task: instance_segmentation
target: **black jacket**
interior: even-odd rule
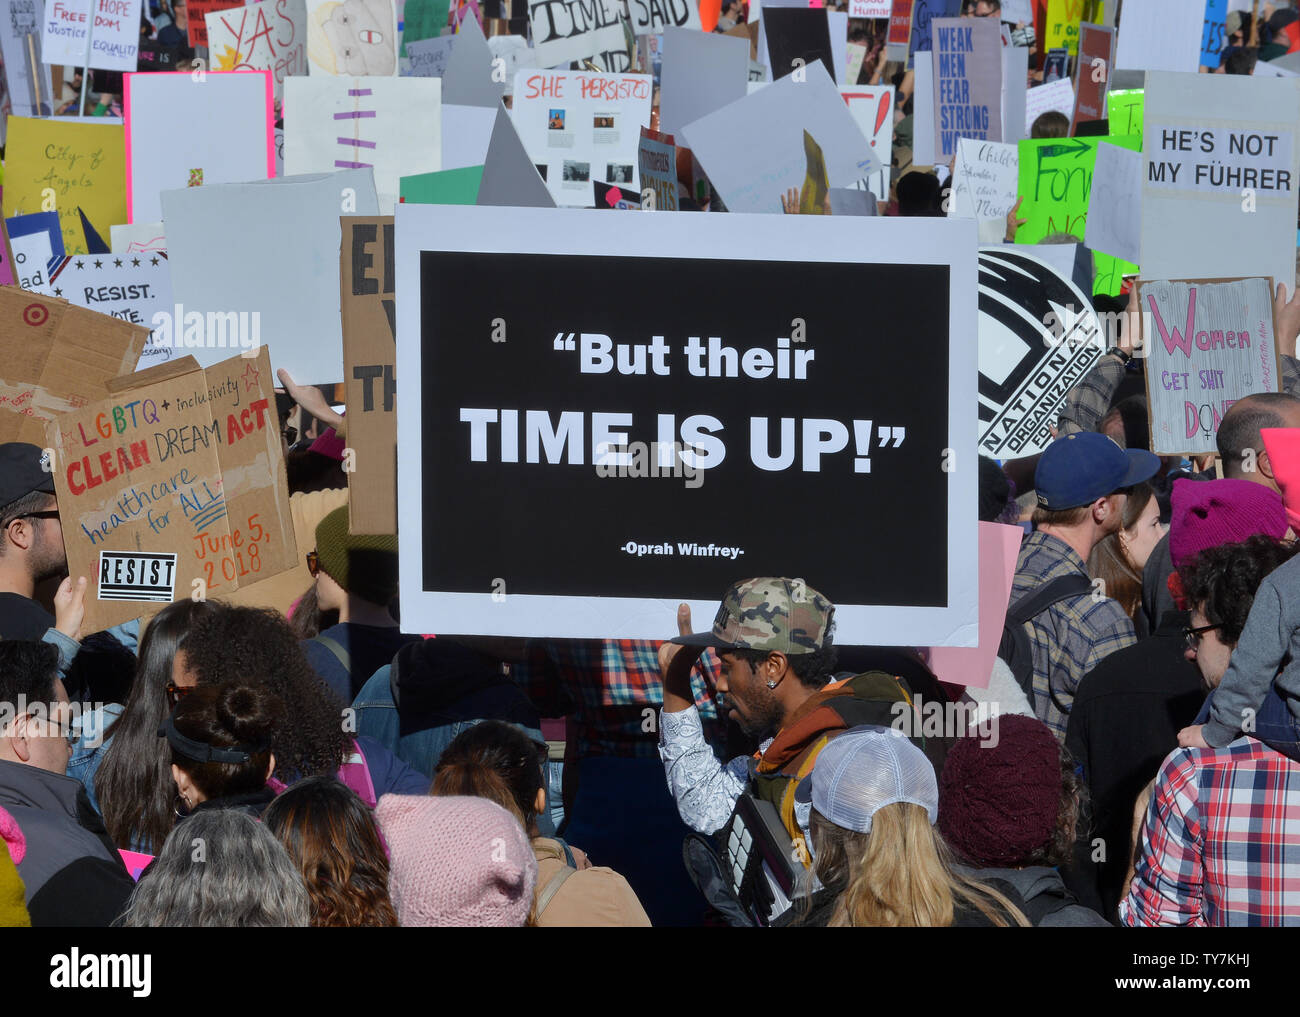
[[[1081,828],[1075,864],[1066,874],[1066,883],[1083,903],[1115,922],[1120,892],[1127,869],[1134,804],[1143,787],[1155,777],[1164,758],[1176,747],[1178,730],[1193,723],[1204,696],[1198,667],[1184,658],[1186,612],[1166,612],[1153,635],[1104,659],[1080,682],[1069,718],[1065,743],[1081,770],[1091,796],[1092,829]]]
[[[135,885],[79,781],[17,762],[0,761],[0,806],[13,816],[27,841],[27,850],[17,869],[25,885],[27,906],[34,927],[47,926],[108,927],[122,912]]]

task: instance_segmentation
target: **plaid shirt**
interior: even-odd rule
[[[1164,762],[1142,827],[1141,852],[1128,898],[1120,904],[1120,919],[1128,926],[1195,926],[1300,925],[1300,765],[1252,738],[1242,737],[1222,749],[1176,749]]]
[[[545,716],[570,716],[570,732],[580,756],[608,756],[658,758],[658,714],[663,702],[663,683],[657,655],[661,642],[645,640],[540,641],[532,646],[526,662],[513,665],[511,674]],[[690,675],[695,704],[708,733],[712,734],[718,718],[715,687],[719,672],[718,655],[710,649],[704,653]]]
[[[1114,599],[1089,594],[1057,603],[1026,623],[1033,653],[1033,683],[1036,713],[1063,742],[1074,694],[1083,676],[1105,657],[1136,642],[1132,621]],[[1084,562],[1072,548],[1059,538],[1037,530],[1024,541],[1020,552],[1010,603],[1015,604],[1054,578],[1074,574],[1088,575]]]
[[[1110,409],[1114,395],[1125,375],[1126,366],[1118,356],[1108,354],[1098,359],[1089,372],[1070,389],[1058,415],[1057,432],[1062,435],[1084,431],[1096,431],[1102,419]],[[1300,361],[1293,357],[1281,354],[1281,391],[1300,397]]]

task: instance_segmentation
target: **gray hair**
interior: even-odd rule
[[[310,900],[301,875],[281,843],[262,825],[245,812],[226,809],[200,810],[172,831],[154,863],[139,881],[118,924],[127,927],[308,927],[310,920]]]

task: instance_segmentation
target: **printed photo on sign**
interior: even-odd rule
[[[105,550],[101,552],[97,595],[100,600],[171,602],[174,598],[177,555],[173,553],[149,553]]]
[[[953,220],[643,215],[610,251],[608,212],[403,204],[396,210],[397,292],[421,295],[398,303],[398,497],[404,624],[448,633],[651,638],[672,620],[677,601],[692,601],[701,616],[737,576],[800,573],[837,603],[838,638],[845,642],[973,644],[975,633],[974,470],[950,466],[975,462],[976,344],[968,308],[975,303],[974,264],[959,252],[974,244],[975,224]],[[497,340],[471,341],[482,315],[468,296],[480,278],[512,280],[495,298]],[[596,272],[636,280],[647,292],[672,295],[647,305],[615,287],[591,286],[576,304],[554,296]],[[744,278],[747,299],[720,303],[697,285],[701,278]],[[816,526],[793,525],[760,505],[816,505]],[[860,306],[873,307],[873,332],[908,335],[908,343],[862,343]],[[481,237],[510,235],[512,251],[485,252]]]

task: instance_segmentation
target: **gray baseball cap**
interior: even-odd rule
[[[901,731],[877,726],[863,726],[848,730],[831,739],[818,755],[813,771],[796,787],[795,801],[811,804],[819,813],[836,826],[861,833],[870,833],[874,815],[879,809],[897,802],[907,802],[926,808],[932,826],[937,820],[939,796],[934,768],[926,756]]]

